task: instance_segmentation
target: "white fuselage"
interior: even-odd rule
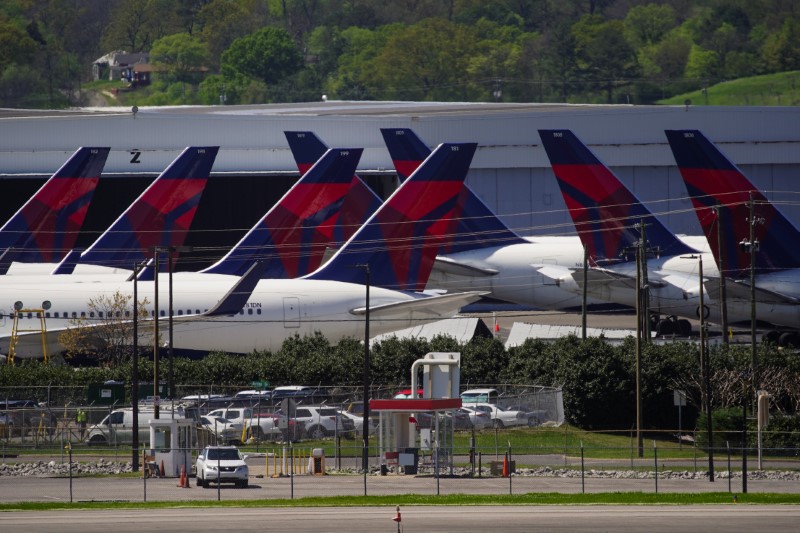
[[[365,289],[364,285],[318,280],[261,280],[238,315],[213,317],[186,317],[212,308],[239,279],[233,276],[183,273],[173,275],[174,345],[175,349],[245,353],[255,350],[277,350],[286,339],[320,332],[332,343],[347,337],[363,339],[365,321],[363,315],[352,314],[352,310],[365,307]],[[0,282],[3,314],[0,320],[0,336],[6,340],[1,350],[5,354],[12,325],[9,311],[14,301],[22,301],[25,308],[38,308],[45,299],[51,303],[47,321],[49,349],[57,351],[64,349],[57,341],[57,332],[68,327],[73,316],[90,321],[88,301],[102,295],[111,296],[116,292],[132,296],[134,283],[108,280],[92,281],[51,283],[16,283]],[[379,334],[450,316],[458,311],[456,305],[447,312],[422,308],[383,310],[370,318],[370,334]],[[370,307],[418,299],[418,295],[372,287],[370,291]],[[161,338],[166,340],[168,299],[168,284],[165,277],[160,277],[159,298]],[[20,342],[17,357],[40,357],[41,343],[38,335],[27,335],[24,343]],[[154,282],[138,282],[139,301],[148,298],[147,310],[152,314],[154,297]],[[22,318],[20,328],[34,326],[40,322],[35,318]]]
[[[571,270],[582,269],[584,257],[583,247],[578,236],[542,236],[526,238],[527,243],[450,254],[445,257],[462,264],[481,269],[490,269],[498,271],[496,275],[461,275],[434,269],[430,276],[427,288],[431,289],[491,291],[492,297],[518,304],[555,310],[581,307],[581,291],[570,287],[562,287],[552,278],[541,274],[537,269],[542,266],[556,266]],[[611,303],[630,305],[636,301],[625,294],[610,293],[600,288],[592,290],[590,285],[588,304]],[[683,241],[697,249],[707,249],[706,239],[702,237],[684,237]],[[710,266],[715,270],[713,257],[709,256]],[[687,263],[682,268],[691,268]]]

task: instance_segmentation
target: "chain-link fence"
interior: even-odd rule
[[[292,411],[285,414],[285,399],[252,395],[234,396],[235,390],[208,386],[178,387],[183,400],[159,404],[161,418],[188,420],[183,441],[171,440],[178,427],[162,427],[157,435],[149,428],[155,405],[139,404],[139,446],[133,448],[132,410],[119,400],[103,405],[79,400],[87,389],[76,387],[27,389],[29,401],[17,389],[0,391],[6,398],[0,424],[0,493],[5,501],[164,500],[294,498],[313,496],[401,494],[568,492],[657,491],[661,492],[734,491],[800,492],[800,461],[797,447],[761,448],[751,444],[743,451],[741,432],[716,432],[713,451],[703,445],[702,436],[685,430],[649,431],[640,443],[634,432],[586,432],[565,426],[561,390],[543,387],[492,386],[498,407],[517,413],[518,427],[491,421],[479,426],[470,416],[451,412],[409,416],[420,432],[438,425],[448,437],[416,442],[408,448],[393,447],[382,441],[382,417],[374,415],[365,454],[362,426],[358,426],[361,388],[312,388],[305,397],[294,397]],[[235,444],[246,458],[247,472],[230,473],[225,465],[198,470],[198,459],[206,446]],[[393,398],[397,387],[373,388],[373,398]],[[791,437],[764,431],[764,442],[782,442],[776,436]],[[709,452],[713,452],[714,483],[710,481]],[[361,468],[366,454],[369,469]],[[243,478],[248,487],[237,488]],[[215,471],[224,483],[216,483]]]
[[[580,493],[585,492],[800,492],[800,465],[797,448],[763,449],[748,449],[745,465],[741,447],[729,446],[714,449],[714,483],[709,480],[709,451],[690,442],[669,442],[669,433],[648,435],[643,444],[641,458],[635,434],[627,436],[627,446],[585,445],[576,438],[596,440],[608,434],[589,434],[566,428],[536,428],[502,429],[492,428],[480,432],[456,431],[452,453],[437,453],[437,449],[419,450],[413,465],[389,464],[373,438],[369,444],[369,470],[361,470],[363,443],[358,438],[336,437],[294,442],[250,442],[239,447],[247,466],[245,489],[223,468],[207,470],[204,476],[198,468],[199,447],[135,451],[129,446],[102,447],[50,446],[36,449],[15,447],[12,441],[4,440],[0,452],[0,493],[5,501],[151,501],[269,499],[287,499],[317,496],[410,494],[518,494],[532,492]],[[181,468],[161,458],[164,452],[187,456]],[[211,471],[220,473],[223,483],[218,483]],[[139,471],[133,471],[134,455],[138,459]]]

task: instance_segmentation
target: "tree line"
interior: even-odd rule
[[[56,107],[79,104],[83,87],[91,78],[92,61],[111,51],[148,52],[157,71],[152,87],[125,97],[139,104],[240,104],[319,100],[324,93],[330,99],[374,100],[645,103],[709,86],[721,80],[800,69],[800,26],[796,2],[788,0],[408,0],[389,2],[364,0],[8,0],[0,6],[0,106]]]
[[[498,339],[479,337],[462,344],[450,337],[437,337],[431,340],[389,338],[372,346],[370,359],[371,385],[390,391],[409,387],[411,363],[432,351],[461,353],[461,384],[465,387],[496,384],[562,387],[566,421],[581,428],[600,430],[628,430],[635,425],[635,379],[634,338],[614,346],[601,338],[580,339],[569,335],[552,343],[529,338],[523,345],[506,349]],[[333,345],[320,335],[287,340],[277,352],[255,352],[243,355],[213,353],[200,360],[174,358],[174,379],[176,384],[199,385],[198,393],[207,393],[209,384],[222,388],[249,388],[252,381],[267,381],[273,386],[295,384],[344,387],[361,385],[364,353],[362,342],[352,339]],[[686,392],[688,407],[683,410],[684,429],[692,427],[704,394],[701,377],[698,346],[692,343],[677,342],[663,345],[646,344],[642,354],[642,396],[645,429],[673,429],[677,427],[677,410],[673,403],[674,390]],[[14,396],[31,396],[41,400],[42,387],[74,387],[114,380],[130,384],[132,365],[129,356],[104,366],[76,368],[28,361],[0,371],[0,390],[14,390]],[[796,416],[800,410],[800,360],[796,353],[767,344],[759,346],[757,360],[760,387],[772,394],[771,409],[773,415]],[[714,410],[741,412],[745,384],[749,382],[750,346],[717,346],[710,349],[712,406]],[[145,380],[153,374],[152,361],[142,355],[138,374]],[[80,388],[76,397],[59,399],[80,402],[86,393]]]

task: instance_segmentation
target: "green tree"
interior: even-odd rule
[[[633,45],[638,48],[646,45],[658,43],[676,24],[676,15],[674,10],[671,6],[664,4],[649,4],[631,7],[624,19],[625,34]]]
[[[395,35],[403,31],[406,27],[400,24],[385,25],[375,30],[351,27],[341,31],[342,51],[338,58],[338,68],[328,78],[324,83],[324,90],[334,98],[365,100],[378,99],[378,87],[374,79],[373,68],[377,62],[377,58],[387,42]]]
[[[376,87],[382,92],[381,97],[387,99],[439,101],[474,99],[479,96],[476,91],[470,91],[464,75],[475,52],[475,38],[469,28],[441,19],[428,19],[390,37],[372,64]]]
[[[217,72],[219,68],[221,55],[235,40],[253,32],[266,23],[267,16],[262,3],[257,0],[212,0],[201,8],[197,16],[197,27],[192,34],[197,36],[205,43],[209,53],[209,67]]]
[[[635,52],[624,36],[624,25],[620,20],[603,21],[601,17],[588,15],[574,25],[572,31],[575,38],[578,64],[585,80],[592,86],[606,93],[606,102],[612,103],[615,89],[630,84],[633,79],[639,78],[640,71]]]
[[[162,38],[153,43],[151,51],[151,63],[166,70],[170,77],[180,82],[191,82],[197,79],[202,68],[208,56],[207,50],[199,39],[186,33],[177,33]]]
[[[174,32],[180,25],[170,0],[126,0],[117,4],[110,17],[110,21],[103,35],[102,46],[105,51],[124,50],[130,53],[145,52],[149,50],[153,42],[164,36]]]
[[[222,55],[222,71],[226,78],[233,78],[238,74],[261,81],[267,85],[272,85],[297,72],[303,67],[303,57],[297,46],[288,33],[280,28],[266,27],[254,33],[235,40],[231,45]]]
[[[37,44],[26,31],[17,24],[9,20],[5,20],[0,17],[0,72],[13,63],[23,65],[31,63],[35,55],[37,48]]]
[[[800,69],[800,22],[796,19],[786,19],[781,27],[779,32],[769,35],[766,39],[761,50],[761,54],[766,65],[769,71],[776,72]]]

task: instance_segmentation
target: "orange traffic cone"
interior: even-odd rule
[[[507,452],[504,456],[503,464],[502,469],[502,477],[506,478],[509,477],[510,473],[509,466],[508,456]]]
[[[160,465],[159,474],[160,477],[165,477],[165,472],[164,461],[162,460]]]
[[[185,469],[182,465],[179,477],[179,482],[177,486],[177,487],[182,488],[184,488],[185,484]]]

